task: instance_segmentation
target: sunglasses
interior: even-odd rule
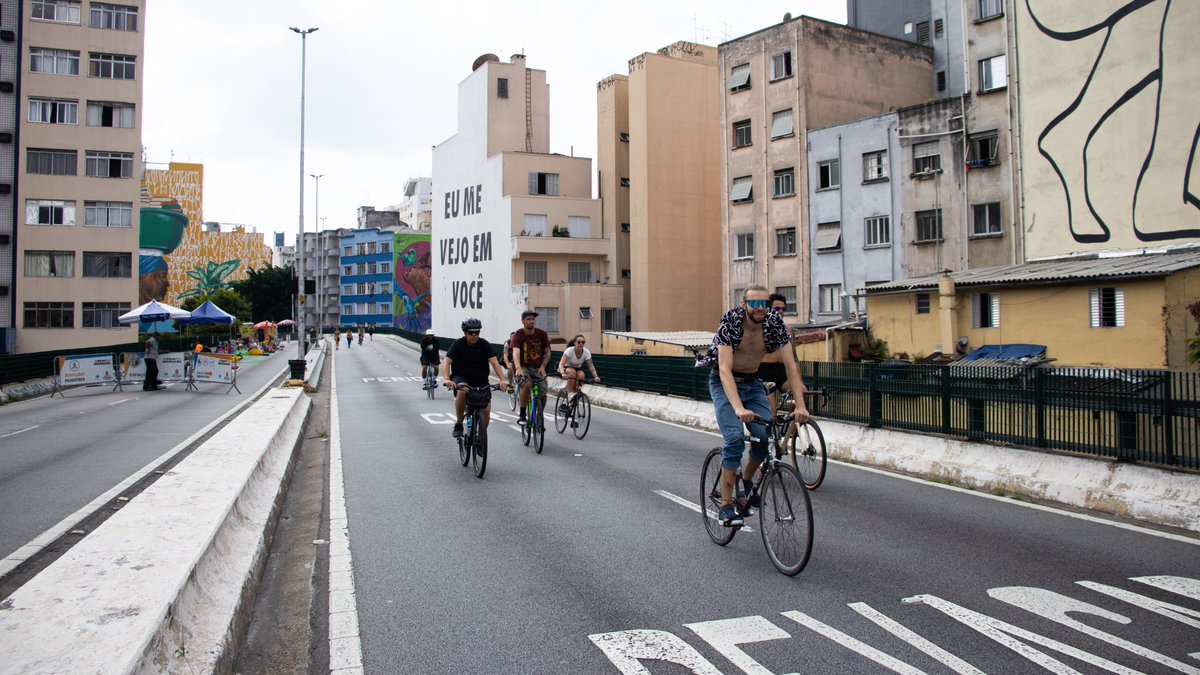
[[[746,300],[745,302],[748,308],[753,309],[766,309],[769,304],[769,300]]]
[[[464,332],[466,333],[464,334],[471,336],[471,335],[476,336],[480,335],[480,330],[469,330]]]
[[[586,344],[586,341],[580,340],[578,341],[576,341],[575,344],[580,344],[578,345]]]

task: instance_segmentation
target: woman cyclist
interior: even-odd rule
[[[568,394],[568,403],[563,405],[568,407],[585,378],[584,367],[586,366],[590,372],[594,381],[599,382],[600,378],[595,369],[590,351],[585,347],[586,341],[583,335],[576,335],[561,357],[558,369],[560,376],[564,378]],[[561,410],[565,414],[567,409]]]

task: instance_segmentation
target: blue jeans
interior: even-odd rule
[[[732,406],[727,397],[718,374],[714,371],[709,378],[709,388],[715,411],[716,420],[724,441],[721,467],[737,472],[740,465],[745,446],[744,427],[749,426],[751,436],[762,440],[751,442],[751,458],[761,463],[767,457],[769,450],[765,425],[758,423],[743,425],[736,415]],[[770,419],[769,400],[761,382],[757,381],[751,384],[736,383],[737,391],[744,407],[765,419]]]

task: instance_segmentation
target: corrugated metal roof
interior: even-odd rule
[[[1163,277],[1181,270],[1200,266],[1200,250],[1191,249],[1183,251],[1098,258],[1074,258],[1039,261],[1016,265],[989,267],[950,273],[956,286],[990,286],[1129,277]],[[866,288],[867,295],[879,292],[936,289],[941,275],[928,275],[904,280],[872,285]]]
[[[648,332],[604,331],[604,334],[630,339],[651,341],[688,347],[707,347],[711,344],[714,333],[703,331]]]

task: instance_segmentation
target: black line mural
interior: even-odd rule
[[[1166,242],[1200,237],[1200,202],[1191,181],[1200,133],[1200,82],[1194,60],[1189,57],[1200,29],[1194,0],[1093,0],[1065,3],[1060,0],[1024,0],[1028,17],[1040,33],[1067,49],[1085,50],[1084,58],[1092,59],[1086,75],[1071,79],[1070,72],[1040,73],[1033,81],[1056,82],[1064,87],[1054,92],[1022,87],[1022,98],[1068,96],[1079,87],[1069,104],[1051,117],[1037,136],[1037,148],[1061,183],[1071,237],[1080,244],[1134,245],[1138,242]],[[1022,64],[1037,63],[1033,68],[1066,70],[1059,63],[1023,38]],[[1131,230],[1136,242],[1126,235]]]

